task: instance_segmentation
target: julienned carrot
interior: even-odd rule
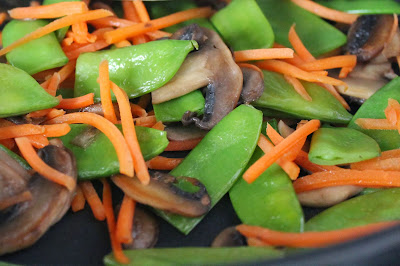
[[[362,118],[358,118],[360,119],[356,119],[355,123],[359,126],[364,129],[368,129],[385,130],[396,130],[397,128],[397,126],[391,123],[386,119],[378,119]]]
[[[122,248],[121,243],[118,242],[116,236],[116,226],[114,212],[112,204],[112,193],[111,188],[107,180],[103,179],[102,178],[103,188],[103,206],[104,206],[107,223],[107,225],[110,237],[112,250],[113,250],[113,254],[118,263],[126,264],[129,263],[129,258],[124,255]]]
[[[45,89],[50,95],[55,96],[61,81],[61,78],[58,72],[55,72],[51,78],[50,77],[49,82],[47,88]]]
[[[77,97],[76,98],[62,99],[58,105],[57,104],[56,108],[65,109],[78,109],[86,107],[90,105],[94,104],[94,93],[90,93],[83,96]]]
[[[175,168],[181,163],[183,159],[181,158],[169,158],[161,156],[157,156],[146,162],[147,166],[151,169],[158,170],[171,170]]]
[[[26,117],[29,118],[37,118],[45,116],[53,109],[51,108],[47,109],[45,109],[37,111],[32,112],[27,114]]]
[[[115,42],[115,47],[119,48],[128,47],[132,45],[128,40],[123,40],[123,41],[116,43]]]
[[[356,55],[341,55],[337,56],[334,56],[321,59],[315,60],[311,62],[308,62],[302,65],[301,68],[307,71],[315,71],[331,69],[338,68],[347,67],[351,68],[355,67],[357,63],[357,59]]]
[[[164,131],[165,127],[165,125],[161,122],[163,121],[159,121],[153,126],[151,127],[154,129],[158,129],[156,130]]]
[[[210,7],[203,7],[201,8],[196,8],[183,11],[179,12],[163,17],[146,22],[138,23],[138,24],[122,28],[109,32],[104,33],[107,43],[112,44],[121,41],[125,39],[149,32],[168,27],[191,19],[198,18],[210,17],[214,13]]]
[[[65,123],[61,124],[51,125],[45,125],[44,127],[45,129],[44,136],[49,137],[59,137],[64,136],[69,133],[71,129],[69,125]]]
[[[339,78],[342,79],[343,79],[347,77],[349,73],[353,71],[354,67],[345,67],[341,68],[341,69],[339,73]]]
[[[181,141],[169,141],[169,143],[165,150],[166,151],[182,151],[191,150],[199,144],[202,139],[203,138],[195,138],[197,139],[193,139]]]
[[[78,58],[80,54],[90,52],[94,52],[105,48],[109,46],[109,44],[105,41],[100,39],[92,43],[87,44],[74,50],[66,51],[65,50],[65,55],[67,56],[69,60],[73,60]]]
[[[382,222],[349,228],[330,231],[310,232],[296,233],[276,231],[257,226],[243,225],[236,226],[236,229],[243,235],[247,237],[256,238],[262,240],[267,245],[293,247],[319,247],[336,244],[351,240],[377,232],[393,226],[398,225],[398,221],[391,221],[387,222]]]
[[[289,48],[269,48],[267,49],[256,49],[239,51],[235,51],[234,54],[235,61],[238,62],[252,61],[259,60],[274,59],[293,58],[293,54],[294,54],[293,50]]]
[[[290,83],[296,91],[302,98],[308,101],[312,101],[312,99],[311,97],[306,90],[300,81],[296,78],[288,75],[284,75],[284,77],[288,83]]]
[[[141,0],[132,1],[132,2],[137,12],[137,16],[138,15],[141,22],[146,22],[150,21],[150,17],[146,8],[142,0]]]
[[[329,72],[324,70],[319,70],[321,71],[310,71],[310,73],[323,76],[328,76]]]
[[[153,127],[157,122],[156,117],[153,115],[148,115],[148,116],[136,118],[134,120],[136,125],[138,126],[149,127]]]
[[[296,163],[308,171],[313,172],[311,173],[326,171],[334,171],[341,170],[342,168],[335,166],[324,166],[315,164],[309,161],[308,157],[308,153],[304,152],[305,151],[300,150],[298,155],[296,159],[295,158],[295,163]]]
[[[117,123],[117,119],[112,101],[111,94],[111,84],[109,78],[109,71],[108,62],[107,60],[103,60],[100,64],[99,69],[99,75],[98,82],[100,86],[100,91],[101,103],[104,115],[104,117],[110,121],[115,124]]]
[[[46,136],[40,135],[32,135],[30,136],[26,136],[26,137],[32,145],[34,147],[38,149],[40,149],[46,147],[48,144],[49,146],[49,141]]]
[[[1,12],[0,15],[0,25],[2,25],[5,21],[7,18],[7,13],[5,12]]]
[[[46,131],[44,127],[30,124],[23,124],[21,125],[15,125],[4,127],[0,127],[0,140],[13,138],[26,136],[31,135],[42,134]]]
[[[47,121],[48,124],[54,124],[65,123],[72,124],[81,123],[88,124],[95,127],[105,134],[109,138],[113,145],[116,150],[117,155],[120,165],[120,172],[128,176],[133,177],[134,170],[133,169],[133,162],[132,157],[130,153],[129,148],[122,134],[115,125],[103,117],[99,115],[92,113],[81,112],[79,113],[72,113],[61,116]]]
[[[79,185],[76,188],[76,193],[71,203],[71,208],[73,212],[76,212],[84,209],[84,208],[86,201],[84,196],[82,190]]]
[[[86,22],[81,22],[77,23],[73,23],[71,27],[71,31],[68,32],[67,37],[69,37],[73,38],[74,42],[79,44],[92,43],[96,41],[98,36],[94,35],[93,35],[88,32],[88,27]]]
[[[324,88],[333,96],[339,101],[346,110],[350,111],[351,109],[349,105],[346,101],[337,91],[334,86],[330,84],[326,84],[320,83],[319,85]]]
[[[118,87],[115,83],[111,82],[111,88],[117,100],[120,112],[123,133],[127,144],[131,153],[136,173],[136,175],[141,182],[146,185],[150,182],[150,177],[147,166],[145,162],[138,142],[134,124],[131,112],[131,108],[130,106],[129,99],[125,91]]]
[[[295,53],[293,54],[293,58],[281,59],[284,61],[288,63],[298,67],[305,63],[305,61],[299,57],[300,56]],[[277,43],[274,43],[273,48],[289,48],[287,47]]]
[[[11,9],[9,12],[10,17],[14,19],[46,19],[57,18],[65,16],[70,15],[87,12],[89,8],[82,2],[62,2],[49,5],[45,5],[34,7],[22,7]]]
[[[346,185],[354,185],[364,187],[400,187],[400,171],[367,170],[361,170],[345,169],[341,169],[341,170],[329,172],[320,172],[305,176],[295,181],[293,184],[296,192],[299,193],[326,187]]]
[[[314,56],[310,53],[304,45],[297,33],[296,34],[295,28],[295,24],[293,24],[290,29],[289,32],[288,38],[293,48],[299,56],[304,62],[311,62],[315,60]]]
[[[362,170],[381,170],[396,171],[400,171],[400,149],[394,149],[396,150],[391,150],[382,152],[380,156],[375,158],[351,164],[351,169]]]
[[[50,112],[46,114],[46,116],[47,120],[48,120],[64,115],[66,112],[63,110],[55,109],[53,108]]]
[[[294,3],[302,8],[323,18],[330,20],[347,24],[351,24],[357,20],[358,16],[359,15],[351,14],[347,13],[328,8],[312,1],[308,0],[290,0]]]
[[[391,124],[396,125],[399,123],[400,123],[400,106],[399,102],[393,99],[388,99],[388,105],[386,109],[385,110],[385,115],[387,119]]]
[[[119,212],[117,220],[115,233],[117,242],[119,243],[123,243],[128,244],[132,243],[133,239],[132,234],[132,230],[134,218],[135,208],[136,203],[133,199],[126,195],[125,195],[122,202]]]
[[[141,105],[130,103],[132,115],[136,117],[146,117],[148,115],[145,109],[140,106]]]
[[[66,187],[70,191],[74,191],[76,184],[76,180],[72,177],[58,171],[54,169],[45,163],[38,155],[32,146],[28,138],[23,137],[19,138],[15,138],[16,143],[21,153],[24,158],[34,170],[47,179],[51,181]]]
[[[83,181],[79,183],[79,185],[85,198],[89,205],[92,211],[94,216],[97,220],[102,221],[106,219],[104,207],[98,195],[91,182],[89,181]]]
[[[72,25],[72,24],[105,17],[112,16],[112,13],[106,10],[92,10],[94,11],[89,11],[85,13],[69,15],[53,21],[41,28],[30,33],[18,40],[6,47],[0,50],[0,56],[5,54],[9,52],[15,48],[28,42],[41,37],[62,28]]]
[[[311,82],[318,82],[330,84],[335,85],[342,85],[348,87],[346,83],[340,80],[335,79],[330,77],[313,74],[305,71],[297,67],[282,61],[274,60],[266,60],[255,64],[262,69],[264,69],[289,75],[297,78],[303,80]]]
[[[317,130],[320,126],[320,120],[312,120],[300,128],[295,131],[281,142],[272,149],[269,153],[264,155],[251,166],[247,170],[243,175],[246,182],[251,183],[259,177],[264,171],[281,157],[292,148],[300,141],[305,138],[310,134]]]

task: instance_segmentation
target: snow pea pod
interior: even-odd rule
[[[362,129],[354,122],[359,118],[366,118],[381,119],[385,118],[384,111],[388,104],[388,99],[391,98],[400,101],[400,78],[398,77],[380,89],[369,98],[359,109],[356,113],[353,118],[350,122],[348,126],[350,128],[356,129],[373,138],[379,145],[382,151],[400,148],[400,137],[399,133],[395,130],[368,130]]]
[[[182,117],[186,111],[196,112],[198,115],[202,115],[204,111],[205,101],[201,91],[197,90],[182,96],[163,103],[158,104],[154,104],[153,107],[157,121],[170,122],[177,122],[181,121]]]
[[[78,171],[78,178],[81,180],[93,179],[103,177],[107,177],[113,174],[119,173],[119,162],[114,148],[111,142],[103,133],[99,132],[95,137],[94,141],[88,147],[84,148],[72,144],[71,141],[88,129],[89,125],[71,125],[71,131],[66,135],[60,138],[65,146],[73,152],[76,158]],[[160,154],[166,147],[168,143],[166,132],[150,128],[143,127],[135,127],[137,136],[142,153],[145,160],[148,160]]]
[[[350,0],[352,1],[344,0],[317,0],[318,3],[330,8],[350,13],[359,14],[400,14],[400,5],[397,1],[393,0]]]
[[[265,227],[274,230],[292,232],[302,232],[304,224],[304,218],[303,213],[290,179],[284,171],[276,164],[269,167],[253,184],[248,184],[244,179],[240,178],[231,189],[229,193],[231,201],[236,213],[242,222],[246,224]],[[261,150],[257,147],[248,165],[251,165],[264,154]]]
[[[314,56],[318,56],[338,48],[346,43],[346,36],[327,22],[313,14],[301,8],[294,4],[289,0],[257,0],[258,4],[268,20],[270,22],[275,34],[275,40],[276,42],[286,46],[291,47],[288,37],[289,28],[295,23],[297,32],[307,48]]]
[[[24,159],[7,148],[1,144],[0,145],[0,150],[4,151],[5,152],[12,158],[15,160],[22,166],[27,170],[31,170],[31,168],[29,164]]]
[[[332,165],[352,163],[370,159],[380,155],[380,148],[376,141],[370,137],[357,130],[348,128],[321,128],[315,132],[312,137],[309,155],[309,160],[314,163],[322,165]]]
[[[38,39],[34,40],[14,49],[5,55],[10,64],[23,70],[32,75],[41,71],[65,65],[68,61],[68,59],[65,55],[54,33],[51,33]],[[44,20],[31,20],[25,21],[17,20],[13,20],[4,27],[2,39],[4,47],[6,47],[27,34],[32,32],[48,24],[48,22]]]
[[[241,105],[230,113],[217,124],[175,169],[170,173],[174,176],[186,176],[196,178],[205,185],[211,200],[211,206],[213,207],[231,187],[240,176],[246,166],[252,155],[257,143],[261,128],[262,118],[262,113],[251,106],[245,105]],[[156,210],[157,214],[159,215],[183,233],[187,234],[201,221],[203,217],[195,218],[189,218]]]
[[[58,99],[50,95],[38,84],[36,80],[29,75],[25,71],[7,64],[0,64],[0,108],[0,118],[25,114],[30,112],[54,107],[59,103]]]
[[[396,220],[400,219],[400,210],[398,207],[400,203],[400,188],[395,188],[391,189],[388,189],[350,199],[334,206],[326,210],[309,220],[305,225],[305,231],[323,231],[340,229],[364,225],[371,223]]]
[[[302,82],[310,96],[313,98],[312,102],[307,101],[300,96],[288,82],[284,79],[283,75],[273,72],[267,71],[263,71],[264,75],[265,90],[259,99],[252,104],[257,107],[272,109],[299,117],[310,119],[318,119],[322,121],[342,124],[346,124],[351,120],[352,115],[346,111],[339,101],[334,98],[328,91],[314,83]]]
[[[90,53],[85,53],[79,56],[76,67],[75,97],[94,92],[96,102],[100,101],[100,96],[99,85],[97,82],[99,71],[98,66],[102,60],[108,60],[110,72],[110,79],[119,86],[124,89],[130,98],[137,97],[150,92],[159,88],[168,82],[176,73],[186,57],[188,53],[197,47],[197,43],[193,41],[169,40],[162,40],[128,47]]]
[[[270,24],[261,10],[255,0],[248,0],[246,1],[238,0],[233,1],[226,7],[217,12],[211,19],[211,21],[224,40],[236,51],[241,50],[267,48],[273,47],[274,39],[274,33]]]

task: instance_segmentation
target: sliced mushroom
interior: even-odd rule
[[[265,88],[263,74],[261,70],[255,66],[251,65],[247,66],[245,64],[240,67],[242,71],[243,75],[243,86],[240,97],[240,102],[247,104],[257,100],[259,98],[260,98]]]
[[[245,237],[237,231],[235,227],[228,227],[218,234],[216,238],[212,241],[211,247],[228,247],[243,246],[247,245]]]
[[[172,37],[173,39],[188,40],[196,40],[199,45],[199,50],[188,55],[181,67],[172,80],[158,90],[152,92],[152,98],[153,104],[158,104],[179,97],[197,89],[207,86],[206,91],[206,101],[204,113],[202,120],[199,119],[195,113],[189,113],[184,116],[183,121],[186,124],[194,122],[200,129],[209,130],[215,125],[237,105],[240,95],[243,83],[243,76],[239,67],[233,59],[231,52],[219,36],[218,34],[211,30],[193,24],[184,28],[177,32]]]
[[[104,116],[104,113],[101,102],[96,104],[93,104],[89,106],[82,108],[78,110],[72,110],[72,112],[77,112],[75,111],[83,112],[87,112],[94,113],[99,115]],[[117,103],[113,103],[114,110],[116,113],[117,117],[119,117],[119,110],[118,105]]]
[[[310,191],[304,192],[297,194],[299,200],[302,206],[315,207],[327,207],[332,206],[345,200],[361,192],[363,189],[362,187],[349,185],[343,186],[328,187]]]
[[[205,136],[207,132],[196,127],[192,125],[186,126],[181,126],[183,125],[178,126],[174,125],[168,125],[165,129],[166,133],[167,131],[167,136],[168,140],[173,141],[183,141],[196,139],[201,138]]]
[[[0,255],[22,249],[30,246],[34,243],[46,232],[49,227],[55,223],[65,214],[69,207],[74,193],[70,192],[65,188],[59,185],[49,181],[37,174],[30,179],[29,186],[29,190],[32,195],[32,200],[15,205],[11,210],[2,215],[3,220],[0,220]],[[48,164],[57,170],[76,178],[77,174],[75,160],[71,152],[50,145],[38,151],[39,156]]]
[[[136,178],[130,178],[123,175],[117,175],[112,177],[113,182],[125,192],[125,193],[136,201],[153,207],[159,209],[189,217],[197,217],[203,215],[210,209],[211,201],[204,185],[196,179],[188,177],[176,177],[160,172],[151,172],[151,179],[149,185],[144,185]],[[191,192],[183,190],[178,187],[181,183],[185,183],[193,189]]]

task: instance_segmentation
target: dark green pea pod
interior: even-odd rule
[[[319,56],[340,47],[345,44],[347,39],[344,34],[330,24],[319,17],[297,6],[289,0],[257,0],[258,4],[270,23],[274,31],[275,37],[275,41],[280,44],[291,47],[288,37],[288,33],[291,26],[295,23],[296,25],[296,31],[307,48],[314,56]]]
[[[314,2],[316,2],[327,7],[349,13],[358,14],[400,14],[400,5],[397,1],[393,0],[350,0],[352,1],[344,0],[318,0]]]
[[[153,107],[157,121],[170,122],[177,122],[181,121],[182,117],[186,111],[196,112],[198,115],[202,115],[204,111],[205,101],[201,91],[197,90],[177,98],[173,99],[169,101],[158,104],[154,104]]]
[[[253,264],[258,261],[263,262],[268,259],[283,257],[284,253],[282,250],[266,247],[232,247],[216,248],[194,247],[186,247],[184,248],[159,248],[151,249],[129,250],[125,250],[124,253],[135,265],[156,265],[160,266],[189,265],[239,265],[249,263]],[[117,262],[112,253],[104,257],[104,264],[107,266],[125,265]]]
[[[0,144],[0,150],[4,151],[5,152],[12,158],[15,160],[22,166],[27,170],[31,170],[32,169],[28,163],[21,157],[10,150],[4,146]]]
[[[14,49],[5,55],[10,64],[23,70],[32,75],[41,71],[65,65],[68,61],[68,59],[64,53],[54,33],[50,33],[38,39],[29,42]],[[48,22],[44,20],[13,20],[4,27],[2,39],[4,47],[8,46],[19,39],[32,32],[48,24]]]
[[[59,88],[57,91],[57,96],[60,95],[61,95],[63,99],[72,98],[74,98],[74,90],[72,89],[63,88]]]
[[[111,176],[111,175],[119,173],[119,162],[114,147],[108,138],[103,133],[99,132],[95,135],[94,140],[89,146],[84,148],[70,143],[78,136],[90,128],[90,126],[81,124],[82,125],[71,125],[71,131],[66,135],[60,138],[65,146],[73,152],[76,158],[78,171],[78,176],[79,180],[85,180]],[[164,151],[168,143],[166,132],[150,128],[135,126],[137,136],[142,153],[145,160],[149,160]]]
[[[380,156],[380,148],[376,141],[370,137],[357,130],[348,128],[321,128],[313,134],[308,158],[312,162],[321,165],[333,165],[353,163],[374,158]]]
[[[384,111],[388,104],[388,99],[392,98],[400,102],[400,78],[398,77],[380,89],[369,98],[359,109],[356,113],[353,118],[350,122],[348,126],[350,128],[356,129],[373,138],[379,145],[382,151],[400,148],[400,134],[395,130],[368,130],[362,129],[354,122],[359,118],[363,118],[384,119],[385,117]]]
[[[362,189],[364,190],[360,192],[360,195],[365,195],[373,193],[384,190],[381,188],[364,188],[366,189]]]
[[[95,92],[95,101],[100,102],[100,92],[97,80],[99,73],[99,65],[102,60],[108,60],[109,66],[110,80],[125,90],[129,97],[132,98],[148,93],[161,87],[165,84],[175,75],[189,52],[193,50],[197,47],[197,43],[193,41],[169,40],[162,40],[128,47],[90,53],[85,53],[79,56],[76,67],[75,96],[76,97]]]
[[[50,95],[39,85],[35,79],[22,70],[7,64],[0,64],[0,108],[0,118],[4,117],[15,116],[28,113],[34,111],[51,108],[59,104],[59,100],[56,98]]]
[[[357,197],[338,204],[326,210],[310,219],[305,225],[305,231],[323,231],[334,230],[358,226],[374,223],[387,221],[398,220],[400,219],[400,208],[398,207],[400,203],[400,188],[395,188],[393,189],[388,189]]]
[[[328,91],[315,83],[303,82],[302,83],[309,94],[312,98],[311,102],[307,101],[300,96],[288,82],[284,79],[283,75],[273,72],[263,70],[264,76],[265,89],[262,95],[257,101],[253,102],[253,106],[271,109],[290,114],[304,119],[318,119],[322,121],[342,124],[346,124],[351,120],[352,115],[346,111],[339,101],[332,96]]]
[[[188,155],[171,173],[174,176],[186,176],[195,178],[204,184],[211,199],[212,208],[228,191],[239,177],[246,166],[252,155],[257,143],[261,128],[262,118],[262,113],[251,106],[241,105],[235,109],[219,122]],[[171,214],[156,210],[159,215],[183,233],[187,234],[205,217],[191,218]]]
[[[261,10],[255,0],[249,0],[245,1],[241,0],[234,0],[226,7],[214,14],[211,20],[214,26],[228,45],[232,47],[234,51],[251,49],[270,48],[274,42],[274,33],[270,24]]]
[[[304,222],[303,212],[292,185],[292,182],[285,172],[276,164],[270,167],[255,181],[250,185],[241,177],[231,189],[229,193],[231,201],[237,215],[244,224],[259,226],[268,228],[274,230],[289,232],[300,232],[303,230]],[[249,167],[264,154],[258,147],[256,149],[248,165]]]

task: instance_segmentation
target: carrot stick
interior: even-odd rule
[[[400,149],[394,149],[396,150],[391,150],[382,152],[380,156],[375,158],[351,164],[351,169],[360,170],[379,170],[396,171],[400,171]]]
[[[45,136],[41,135],[33,135],[29,136],[26,136],[26,137],[32,145],[34,147],[38,149],[40,149],[45,147],[50,144],[49,143],[48,139]]]
[[[42,126],[45,128],[44,136],[47,137],[60,137],[65,135],[69,133],[71,129],[69,125],[65,123],[61,124],[51,125],[46,125]]]
[[[150,21],[150,17],[146,8],[142,0],[135,0],[137,1],[132,1],[132,2],[134,6],[138,16],[141,22],[146,22]]]
[[[104,117],[108,120],[115,124],[117,123],[117,119],[112,101],[111,94],[111,84],[109,78],[109,72],[108,61],[104,60],[100,63],[99,70],[99,75],[98,82],[100,86],[100,93],[102,108],[104,113]]]
[[[288,75],[284,75],[285,80],[292,85],[296,92],[304,99],[311,102],[312,100],[311,96],[308,93],[300,81],[296,78]]]
[[[71,203],[71,208],[73,212],[76,212],[84,209],[84,208],[86,201],[83,193],[82,190],[79,185],[76,188],[76,193]]]
[[[283,59],[282,60],[292,65],[299,67],[306,62],[298,56],[295,52],[293,55],[293,58],[289,58]],[[274,43],[273,48],[287,48],[287,47],[277,43]]]
[[[165,125],[161,122],[163,121],[159,121],[151,128],[156,129],[162,131],[164,131],[165,127]]]
[[[148,115],[145,109],[140,106],[141,105],[130,103],[132,115],[138,117],[146,117]]]
[[[110,237],[112,250],[113,250],[113,254],[118,263],[127,264],[129,263],[129,258],[124,255],[121,245],[122,244],[117,241],[116,234],[116,226],[114,212],[112,204],[112,192],[109,184],[106,179],[102,179],[103,187],[103,205],[104,207],[107,224],[108,229]]]
[[[1,12],[0,15],[0,25],[2,25],[5,21],[7,18],[7,13],[5,12]]]
[[[92,211],[94,216],[97,220],[101,221],[105,220],[105,210],[103,205],[100,199],[91,182],[89,181],[83,181],[79,183],[79,185],[86,200],[91,208]]]
[[[320,120],[312,120],[300,128],[295,131],[281,142],[272,149],[269,153],[264,155],[251,166],[247,169],[243,176],[246,182],[251,183],[261,175],[264,171],[281,157],[298,143],[301,139],[305,138],[310,134],[317,130],[320,126]]]
[[[0,128],[0,140],[1,140],[20,137],[39,134],[43,134],[45,132],[45,128],[43,126],[39,126],[30,124],[23,124],[21,125],[14,125]]]
[[[111,44],[127,39],[127,38],[136,36],[147,32],[156,30],[168,27],[191,19],[198,18],[202,18],[211,16],[213,12],[211,8],[207,7],[201,8],[196,8],[183,11],[179,12],[147,22],[138,23],[138,24],[114,30],[115,31],[106,32],[104,35],[107,42]]]
[[[62,2],[48,5],[32,7],[22,7],[11,9],[9,12],[10,17],[14,19],[48,19],[57,18],[69,15],[77,14],[87,12],[88,10],[87,6],[82,2]]]
[[[397,220],[388,222],[383,222],[371,224],[349,228],[330,231],[296,233],[276,231],[261,227],[256,226],[242,225],[237,226],[236,228],[243,236],[261,239],[264,243],[275,246],[300,247],[319,247],[336,244],[364,236],[380,231],[398,224]]]
[[[288,48],[271,48],[267,49],[255,49],[251,50],[235,51],[234,53],[234,57],[236,62],[241,62],[259,60],[273,59],[292,58],[294,53],[292,49]]]
[[[133,164],[132,157],[129,150],[128,146],[122,134],[115,125],[103,117],[99,115],[92,113],[81,112],[79,113],[72,113],[61,116],[47,121],[48,124],[53,124],[66,123],[70,124],[83,123],[91,125],[95,127],[105,134],[109,138],[113,145],[116,151],[120,166],[120,172],[128,176],[133,177]]]
[[[62,99],[58,105],[57,104],[56,108],[65,109],[78,109],[86,107],[90,105],[94,104],[94,93],[90,93],[83,96],[78,97],[74,98],[66,99]]]
[[[326,7],[309,0],[291,0],[293,3],[310,12],[316,14],[316,15],[326,19],[330,20],[347,24],[351,24],[355,22],[358,17],[358,15],[352,14],[347,13],[328,8]]]
[[[368,129],[385,130],[396,130],[397,128],[397,126],[391,123],[386,119],[374,119],[364,118],[360,118],[355,121],[355,122],[357,125],[364,129]]]
[[[132,45],[128,40],[123,40],[123,41],[116,43],[115,42],[115,47],[119,48],[128,47]]]
[[[311,62],[315,60],[314,56],[310,53],[304,45],[297,33],[296,34],[295,28],[295,24],[293,24],[290,29],[288,39],[289,37],[289,41],[293,47],[293,48],[299,56],[304,62]]]
[[[321,83],[317,85],[319,85],[324,88],[339,101],[346,110],[350,111],[351,109],[349,105],[346,101],[337,91],[334,86],[330,84],[325,84]]]
[[[133,240],[132,234],[132,230],[134,218],[135,208],[136,203],[133,199],[126,195],[125,194],[120,208],[120,210],[118,216],[116,227],[116,234],[115,232],[117,242],[120,243],[130,244]]]
[[[45,109],[37,111],[32,112],[27,114],[26,117],[29,118],[37,118],[45,116],[53,109],[51,108],[47,109]]]
[[[136,23],[140,22],[140,19],[136,9],[133,2],[135,1],[123,1],[122,4],[123,9],[124,13],[124,18],[133,22],[137,22]],[[127,26],[126,24],[125,26]]]
[[[61,116],[65,114],[66,112],[64,110],[52,109],[46,116],[48,120],[53,119],[53,118]]]
[[[343,79],[347,77],[349,73],[353,71],[354,67],[344,67],[340,70],[339,77],[341,79]]]
[[[28,138],[23,137],[19,138],[15,138],[16,143],[21,153],[24,158],[34,170],[47,179],[53,182],[61,185],[66,187],[69,191],[73,191],[75,189],[76,183],[75,179],[72,177],[58,171],[48,165],[39,157],[34,149],[31,144]]]
[[[35,32],[30,33],[18,40],[6,47],[0,50],[0,56],[5,54],[9,52],[15,48],[28,42],[41,37],[64,27],[72,25],[73,23],[77,23],[109,16],[113,14],[106,10],[92,10],[94,11],[89,11],[85,13],[69,15],[56,20],[39,29],[34,31]]]
[[[61,81],[61,78],[59,73],[55,72],[51,78],[50,77],[49,82],[46,90],[50,95],[55,96],[56,96],[56,93]]]
[[[326,171],[334,171],[341,170],[342,168],[335,166],[324,166],[316,164],[313,163],[309,161],[308,157],[308,153],[304,152],[305,151],[300,150],[298,155],[296,159],[295,158],[295,162],[303,168],[313,173],[317,172]]]
[[[328,76],[329,72],[328,74],[328,71],[322,70],[320,71],[310,71],[310,73],[323,76]],[[299,66],[300,68],[302,67],[300,66]]]
[[[116,96],[120,112],[123,133],[127,144],[131,153],[133,159],[133,163],[136,170],[136,174],[138,178],[143,184],[147,185],[150,181],[150,177],[147,166],[145,162],[138,142],[134,124],[132,116],[131,111],[129,100],[127,94],[113,82],[111,82],[111,88],[115,95]]]
[[[157,122],[156,118],[153,114],[152,116],[141,117],[137,118],[134,119],[136,125],[138,126],[149,127],[153,127]]]
[[[340,68],[344,67],[353,68],[355,67],[357,63],[357,59],[356,55],[340,55],[338,56],[334,56],[316,60],[309,62],[306,63],[301,66],[302,69],[308,71],[316,71],[329,69]]]
[[[109,45],[106,41],[102,40],[98,40],[94,42],[86,45],[85,45],[74,50],[66,51],[64,48],[64,52],[66,56],[67,56],[69,60],[73,60],[78,58],[80,54],[90,52],[94,52],[105,48],[109,46]]]
[[[67,34],[68,37],[72,37],[74,41],[75,42],[79,44],[92,43],[96,41],[97,37],[96,35],[89,34],[88,29],[87,23],[85,22],[78,22],[80,23],[76,23],[72,24],[71,28],[71,32],[68,32],[71,34]]]
[[[161,156],[157,156],[146,162],[147,166],[151,169],[158,170],[171,170],[175,168],[181,163],[183,159],[181,158],[169,158]]]
[[[391,124],[396,125],[399,123],[400,123],[400,105],[397,100],[392,99],[388,99],[388,105],[386,109],[385,110],[385,115],[387,119]]]
[[[201,138],[198,138],[189,140],[181,141],[169,141],[169,143],[165,150],[166,151],[182,151],[191,150],[195,147],[196,147],[199,142],[203,139]]]

